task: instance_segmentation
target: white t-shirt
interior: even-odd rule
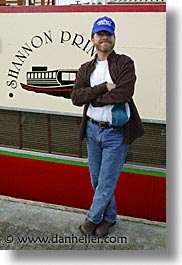
[[[97,60],[95,69],[92,73],[90,77],[90,82],[91,86],[94,86],[100,84],[104,82],[113,83],[113,82],[110,75],[108,67],[108,62],[107,60],[101,61]],[[101,107],[93,107],[91,103],[87,111],[87,116],[97,121],[111,122],[111,110],[113,106],[114,105],[108,105]]]
[[[96,66],[93,72],[91,73],[90,80],[91,87],[102,83],[104,82],[113,83],[113,82],[110,75],[108,65],[108,60],[100,61],[97,58]],[[102,107],[93,107],[91,103],[90,104],[87,111],[87,116],[97,121],[110,122],[108,123],[112,124],[112,115],[111,111],[114,105],[106,105]],[[125,103],[125,107],[128,118],[129,120],[130,115],[130,111],[128,103]]]

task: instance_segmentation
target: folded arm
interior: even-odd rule
[[[91,87],[89,81],[86,81],[86,73],[85,68],[83,68],[81,67],[78,72],[77,75],[77,77],[75,81],[74,86],[71,92],[71,99],[74,105],[78,106],[82,106],[85,104],[87,104],[93,101],[101,95],[102,95],[108,91],[106,86],[107,82],[104,82],[98,85]]]
[[[93,107],[98,107],[110,104],[117,104],[121,103],[128,102],[130,101],[134,93],[134,89],[136,78],[134,64],[132,60],[130,60],[124,64],[121,68],[115,83],[115,87],[109,91],[103,94],[98,96],[92,103]]]

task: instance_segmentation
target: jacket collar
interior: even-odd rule
[[[111,61],[115,58],[116,54],[114,50],[109,54],[109,55],[107,60],[110,61]],[[96,63],[97,58],[97,56],[98,58],[97,53],[94,58],[91,62],[92,65]]]

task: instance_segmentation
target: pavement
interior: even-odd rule
[[[117,224],[111,228],[108,236],[103,239],[99,239],[94,237],[84,237],[78,229],[79,225],[84,221],[86,214],[85,210],[57,205],[20,199],[4,196],[0,196],[0,249],[3,250],[59,250],[160,250],[164,252],[166,249],[166,224],[164,223],[129,217],[121,216],[117,216]]]

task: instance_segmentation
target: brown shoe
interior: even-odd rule
[[[110,222],[103,220],[97,227],[95,231],[95,236],[100,237],[104,237],[108,235],[109,233],[109,228],[115,225],[116,224],[116,220],[115,222]]]
[[[83,235],[89,235],[93,234],[97,226],[98,225],[86,219],[84,223],[83,224],[79,226],[79,229]]]

